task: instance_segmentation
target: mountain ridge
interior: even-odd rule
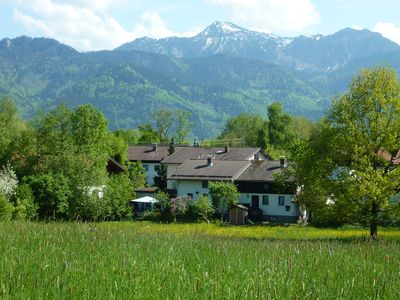
[[[10,95],[15,99],[24,118],[30,118],[39,111],[51,109],[62,101],[72,106],[90,102],[105,113],[112,129],[133,127],[151,121],[151,112],[159,108],[182,109],[191,111],[194,124],[194,135],[200,139],[218,135],[227,117],[244,112],[266,115],[266,105],[278,100],[289,113],[303,116],[316,120],[329,105],[331,96],[344,91],[346,85],[359,68],[382,64],[388,64],[399,70],[400,46],[369,30],[344,29],[328,36],[317,35],[288,38],[252,31],[228,22],[215,22],[193,38],[169,38],[157,40],[146,38],[139,39],[146,49],[136,50],[107,50],[88,52],[80,52],[53,39],[22,37],[11,39],[5,38],[0,41],[0,95]],[[154,40],[158,43],[154,49]]]

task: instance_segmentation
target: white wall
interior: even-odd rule
[[[264,215],[279,216],[290,216],[295,217],[299,215],[298,204],[292,203],[293,195],[285,194],[284,195],[280,194],[261,194],[243,193],[240,194],[239,203],[248,204],[251,206],[252,202],[252,195],[259,195],[259,207],[263,212]],[[279,206],[278,203],[279,196],[285,196],[285,201],[283,206]],[[269,199],[269,205],[263,205],[263,195],[268,195]],[[289,212],[286,210],[286,206],[290,206]]]
[[[144,162],[142,164],[145,169],[146,173],[146,177],[147,185],[149,186],[153,186],[154,184],[154,177],[158,175],[157,171],[155,170],[157,165],[160,169],[161,168],[161,164],[159,163],[148,163]],[[144,166],[147,166],[147,170],[146,172],[146,167]]]
[[[171,176],[180,165],[181,164],[167,164],[167,178]],[[177,185],[176,180],[167,180],[167,188],[170,189],[176,189],[177,187]]]
[[[185,196],[189,194],[193,194],[193,198],[192,198],[194,201],[198,199],[202,194],[205,194],[209,195],[209,189],[207,188],[203,188],[202,186],[202,182],[201,180],[197,181],[193,180],[178,180],[180,181],[176,181],[177,192],[177,196]]]

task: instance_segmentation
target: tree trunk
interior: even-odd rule
[[[377,239],[378,221],[378,206],[375,201],[372,202],[371,211],[370,230],[370,235],[372,239]]]

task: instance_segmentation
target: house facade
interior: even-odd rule
[[[274,161],[259,148],[235,148],[175,147],[175,152],[171,154],[170,146],[161,146],[152,145],[148,146],[129,146],[129,161],[141,161],[145,169],[148,186],[154,185],[154,177],[158,175],[157,171],[163,164],[167,166],[167,188],[171,189],[179,197],[189,196],[194,202],[202,195],[208,196],[211,202],[211,198],[208,186],[211,181],[227,181],[236,184],[240,194],[239,203],[249,208],[249,218],[255,212],[259,212],[263,219],[274,221],[283,221],[287,222],[296,221],[303,213],[295,199],[295,186],[283,188],[276,183],[275,174],[280,173],[286,166],[285,161]]]
[[[168,178],[168,181],[173,180],[176,188],[176,192],[178,196],[189,196],[195,201],[202,195],[207,195],[211,201],[208,185],[210,181],[227,181],[232,182],[249,166],[250,162],[248,161],[231,161],[213,160],[211,156],[207,159],[190,159],[184,162],[183,164],[176,168],[175,172]]]
[[[275,221],[295,222],[301,214],[299,205],[295,200],[295,186],[283,187],[276,183],[275,174],[279,174],[286,167],[285,162],[278,161],[265,160],[261,161],[253,161],[249,167],[234,181],[237,186],[240,193],[239,203],[243,204],[249,207],[254,211],[261,209],[264,219]]]
[[[295,190],[294,186],[284,188],[279,186],[275,181],[275,173],[280,173],[285,166],[285,163],[266,159],[230,161],[228,160],[213,160],[210,155],[207,159],[189,159],[175,169],[173,173],[168,177],[168,181],[173,180],[176,191],[178,196],[189,196],[195,201],[202,195],[208,196],[211,202],[208,186],[210,181],[226,181],[233,182],[237,187],[240,194],[239,204],[244,205],[249,208],[250,218],[252,213],[259,212],[262,219],[273,221],[295,222],[300,215],[300,208],[294,199]]]
[[[209,157],[211,157],[213,161],[250,161],[256,159],[265,159],[266,157],[260,148],[244,148],[233,148],[226,146],[224,147],[182,147],[177,149],[174,153],[163,160],[162,163],[167,166],[167,177],[170,178],[167,182],[167,187],[173,190],[177,190],[178,182],[172,178],[172,176],[178,168],[188,160],[205,160]]]
[[[148,186],[154,186],[154,177],[158,175],[157,171],[161,168],[161,161],[168,157],[170,153],[170,146],[159,146],[155,144],[154,145],[142,146],[128,146],[128,160],[133,162],[140,161],[142,164],[146,174],[146,181]]]

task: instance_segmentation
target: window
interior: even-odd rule
[[[267,195],[263,195],[262,198],[262,204],[265,205],[269,205],[269,196]]]
[[[264,183],[263,186],[263,190],[265,191],[269,191],[269,187],[270,188],[268,183]]]
[[[286,205],[288,206],[285,206],[286,211],[290,211],[290,207],[291,209],[290,205]]]
[[[144,164],[143,167],[146,172],[148,172],[148,165],[146,164]]]
[[[160,168],[160,166],[159,165],[155,165],[154,167],[154,171],[157,172],[159,172]]]
[[[208,181],[207,180],[203,180],[202,183],[202,188],[208,188]]]
[[[285,204],[285,197],[283,196],[279,196],[278,201],[278,205],[280,206],[284,206]]]
[[[193,193],[188,193],[187,196],[191,199],[193,199]]]

